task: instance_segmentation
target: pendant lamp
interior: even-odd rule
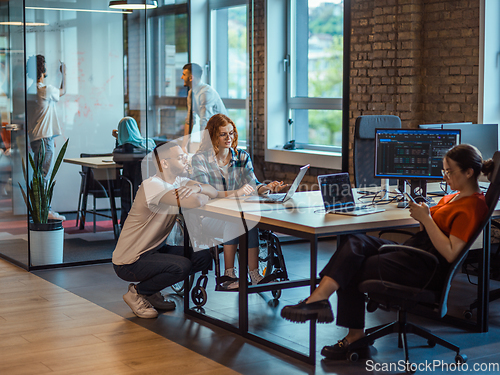
[[[109,2],[109,7],[116,9],[132,10],[139,9],[152,9],[157,8],[157,1],[151,0],[114,0]]]

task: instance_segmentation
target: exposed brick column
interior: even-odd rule
[[[470,121],[476,123],[478,115],[479,50],[479,0],[445,1],[429,1],[425,1],[423,25],[424,29],[423,55],[422,116],[423,123],[438,123]]]
[[[360,115],[396,115],[400,117],[404,128],[416,128],[419,124],[473,121],[477,121],[479,48],[479,0],[448,1],[428,0],[351,0],[352,14],[350,100],[350,172],[352,173],[352,147],[355,119]]]

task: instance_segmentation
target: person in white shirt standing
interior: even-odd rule
[[[36,55],[36,62],[37,81],[36,86],[37,91],[36,98],[36,103],[33,108],[33,112],[28,114],[28,131],[31,148],[34,154],[36,164],[38,161],[38,156],[43,143],[45,151],[45,158],[42,166],[45,179],[51,167],[53,158],[55,144],[53,139],[62,133],[61,126],[57,114],[56,105],[59,100],[66,92],[66,68],[64,63],[60,62],[60,71],[62,76],[60,89],[44,83],[47,74],[45,57],[42,55]],[[53,219],[65,220],[67,218],[52,210],[50,210],[48,218]]]
[[[201,82],[202,72],[203,74],[202,68],[197,64],[193,63],[189,63],[183,66],[183,74],[181,78],[184,82],[184,86],[189,88],[187,100],[188,112],[185,123],[184,135],[188,135],[191,134],[194,122],[194,114],[198,115],[200,119],[200,131],[204,130],[209,119],[215,114],[220,113],[226,115],[228,114],[224,104],[216,90],[208,84]]]

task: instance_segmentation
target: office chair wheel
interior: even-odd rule
[[[275,300],[277,300],[281,297],[282,291],[283,290],[272,290],[272,295]]]
[[[428,340],[427,343],[430,348],[432,348],[436,346],[436,342],[432,340]]]
[[[471,310],[465,310],[463,313],[464,318],[468,320],[472,318],[473,314]]]
[[[467,356],[464,354],[457,354],[455,357],[455,363],[458,364],[462,364],[467,362]]]
[[[348,352],[347,355],[347,359],[351,362],[357,362],[359,358],[359,354],[357,352],[353,351],[354,352]]]
[[[206,291],[203,287],[197,286],[195,286],[191,292],[191,297],[194,304],[199,308],[205,305],[207,301],[207,295]]]
[[[412,363],[408,361],[408,358],[407,361],[405,363],[405,372],[409,374],[414,374],[416,371],[418,366],[416,364],[412,364]]]

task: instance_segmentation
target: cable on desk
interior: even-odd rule
[[[392,192],[383,189],[371,194],[358,197],[358,201],[363,204],[362,207],[367,207],[379,205],[384,205],[392,203],[396,201],[401,194]],[[371,202],[368,203],[363,200],[371,199]],[[389,198],[384,198],[387,196]]]

